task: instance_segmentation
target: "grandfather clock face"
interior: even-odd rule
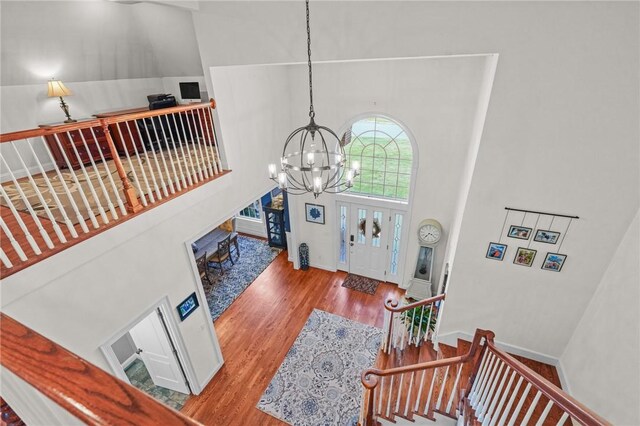
[[[427,224],[422,226],[419,230],[419,237],[421,241],[427,244],[433,244],[439,241],[441,236],[441,230],[436,226],[431,224]]]

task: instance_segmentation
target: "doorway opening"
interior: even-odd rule
[[[177,410],[181,409],[192,392],[187,377],[177,346],[172,337],[171,324],[167,321],[162,306],[156,306],[149,311],[104,345],[101,348],[113,370],[116,376],[153,397],[159,401]]]

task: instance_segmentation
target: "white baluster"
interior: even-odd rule
[[[392,374],[390,381],[388,397],[386,413],[386,417],[390,419],[391,405],[391,404],[393,389],[394,376]]]
[[[445,387],[445,385],[448,379],[449,365],[447,365],[445,371],[440,389],[440,390],[435,409],[439,410],[440,408],[444,393]]]
[[[215,144],[213,136],[210,132],[210,127],[206,124],[208,121],[208,117],[205,108],[201,110],[203,116],[202,121],[204,127],[205,127],[208,140],[208,145],[213,161],[213,168],[215,174],[219,174],[221,170],[219,169],[215,151]],[[200,109],[199,112],[200,115]]]
[[[489,406],[494,394],[494,392],[500,377],[505,364],[501,361],[497,372],[491,380],[491,385],[488,392],[485,396],[481,401],[479,408],[476,412],[478,413],[478,419],[481,423],[484,419],[484,416],[488,407]]]
[[[172,126],[170,126],[171,139],[178,142],[178,146],[180,150],[181,155],[183,159],[180,163],[184,162],[184,168],[186,171],[186,177],[189,186],[193,185],[192,173],[189,169],[189,163],[193,170],[193,163],[191,157],[185,154],[184,145],[183,143],[180,143],[177,124],[175,116],[172,112],[171,116],[174,123],[174,127],[176,131],[176,135],[173,134]],[[183,184],[186,188],[187,183],[185,182],[183,176]]]
[[[186,135],[184,124],[182,120],[182,115],[178,114],[181,123],[180,128],[182,132],[184,140],[182,145],[186,146],[187,149],[189,162],[193,171],[190,175],[197,184],[202,178],[202,172],[199,164],[196,157],[196,166],[193,162],[194,155],[188,142]],[[176,132],[177,130],[177,124],[174,112],[172,113],[173,119],[176,124]]]
[[[411,397],[414,379],[415,374],[414,370],[411,374],[408,393],[406,400],[406,403],[404,412],[404,416],[407,417],[408,415],[409,406]]]
[[[489,426],[494,426],[498,420],[499,416],[498,415],[501,411],[504,404],[506,400],[509,395],[509,390],[510,390],[517,372],[514,370],[511,376],[498,405],[495,411],[492,416],[491,422],[490,422]]]
[[[413,331],[415,324],[415,312],[416,314],[415,308],[413,308],[411,309],[412,313],[412,316],[409,329],[408,345],[410,345],[412,343],[413,339]],[[404,318],[407,318],[408,320],[408,315]],[[421,325],[418,327],[421,328]]]
[[[562,426],[565,422],[569,416],[570,415],[566,412],[563,413],[563,414],[556,425],[557,426]]]
[[[207,158],[205,158],[206,146],[203,149],[200,136],[199,136],[196,124],[196,118],[193,113],[189,114],[188,112],[185,112],[188,118],[188,124],[191,131],[192,119],[193,121],[193,132],[192,134],[196,139],[200,154],[204,163],[203,168],[205,174],[207,178],[213,177],[213,174],[207,166],[208,164]]]
[[[19,257],[23,261],[27,261],[28,259],[26,255],[20,245],[15,239],[11,231],[2,218],[0,216],[0,226],[6,235],[15,251]],[[10,267],[12,266],[7,266]]]
[[[478,385],[486,367],[487,363],[487,359],[489,358],[490,352],[485,350],[480,362],[480,366],[476,373],[472,386],[469,392],[469,398],[472,398],[474,396],[479,385]]]
[[[211,152],[207,147],[207,143],[208,139],[206,134],[202,125],[202,120],[199,109],[197,109],[192,111],[194,112],[192,113],[197,114],[197,120],[195,116],[193,121],[197,121],[198,125],[197,127],[194,122],[194,128],[199,127],[202,135],[203,145],[204,146],[203,151],[205,152],[207,160],[207,165],[209,169],[210,175],[211,177],[215,176],[213,162],[210,156]]]
[[[457,388],[462,370],[463,366],[463,364],[459,364],[458,369],[452,390],[452,391],[447,404],[446,411],[448,414],[451,410],[451,409],[457,390]]]
[[[16,209],[12,201],[6,193],[3,187],[0,184],[0,193],[4,198],[14,217],[18,223],[29,244],[36,255],[40,255],[42,252],[23,220],[21,216]]]
[[[86,182],[89,188],[89,190],[95,202],[98,209],[99,214],[102,220],[105,224],[109,223],[109,220],[104,209],[101,204],[89,175],[88,174],[85,168],[82,160],[77,150],[75,143],[70,143],[72,149],[78,161],[78,163],[83,174]],[[67,134],[68,140],[73,141],[73,139],[70,132],[66,132]],[[75,172],[72,167],[70,163],[68,163],[69,169],[75,176]],[[80,192],[83,193],[82,188],[78,182]],[[60,150],[64,153],[63,147],[59,146]],[[58,144],[59,140],[55,134]],[[77,175],[76,178],[77,181]]]
[[[475,409],[478,405],[484,391],[487,386],[487,383],[491,373],[496,363],[497,357],[492,353],[490,353],[490,359],[488,365],[483,374],[481,378],[477,389],[475,394],[472,398],[470,402],[471,402],[471,407]]]
[[[526,426],[531,417],[536,406],[542,394],[541,391],[538,391],[535,396],[534,399],[531,404],[525,415],[521,424],[521,426]]]
[[[147,136],[147,140],[149,141],[150,148],[154,161],[160,182],[162,192],[165,197],[168,196],[168,193],[162,170],[158,161],[155,148],[149,132],[148,127],[146,123],[146,119],[143,119],[144,126],[145,132]],[[150,117],[151,122],[153,126],[153,117]],[[158,193],[158,198],[161,199],[161,197]]]
[[[96,144],[98,152],[109,181],[117,203],[121,213],[124,217],[128,214],[123,202],[120,196],[120,193],[113,179],[111,171],[99,145],[98,145],[96,136],[93,128],[90,129],[93,139]],[[105,132],[109,132],[108,128]],[[83,140],[84,142],[84,136],[82,136]],[[114,162],[116,160],[114,157]]]
[[[400,320],[401,325],[400,334],[401,338],[400,345],[400,349],[401,351],[405,349],[405,337],[407,334],[407,326],[406,322],[408,319],[407,311],[403,311],[403,312],[398,314],[405,320],[401,321]]]
[[[170,132],[170,126],[168,122],[169,119],[168,114],[159,117],[160,125],[161,130],[166,149],[166,155],[168,155],[171,167],[172,173],[172,181],[175,186],[177,191],[180,191],[182,187],[178,171],[175,166],[177,162],[179,168],[180,168],[180,164],[178,152],[174,148],[173,150],[169,143],[169,139],[167,139],[167,131]],[[175,148],[175,145],[172,147]],[[154,127],[155,130],[155,124]]]
[[[397,395],[396,406],[395,404],[394,414],[399,414],[400,403],[402,392],[402,388],[404,376],[404,374],[400,374],[400,378],[398,390]]]
[[[0,259],[3,265],[7,268],[12,268],[13,266],[13,265],[10,260],[7,256],[4,250],[0,249]]]
[[[203,165],[200,168],[202,171],[203,176],[202,179],[208,178],[209,176],[208,171],[206,167],[204,158],[202,153],[202,149],[199,140],[198,136],[194,134],[190,120],[189,115],[185,110],[184,114],[188,129],[191,137],[191,141],[193,145],[194,152],[196,153],[196,157],[199,165]]]
[[[517,406],[516,406],[508,424],[508,426],[512,426],[514,425],[516,420],[519,415],[523,405],[529,392],[531,388],[531,383],[527,383],[527,385],[519,401]]]
[[[424,335],[421,336],[422,332],[422,328],[424,315],[425,305],[421,305],[421,312],[420,316],[419,321],[418,333],[415,339],[415,346],[419,345],[420,342],[423,336]],[[423,333],[428,333],[429,329],[429,325],[427,322],[427,328],[425,332]]]
[[[434,385],[435,383],[438,368],[435,368],[433,372],[432,380],[428,394],[427,401],[426,401],[424,413],[427,414],[429,413],[431,400],[432,398]]]
[[[170,137],[172,148],[173,146],[173,151],[177,160],[178,168],[180,176],[180,180],[177,180],[177,183],[182,182],[182,187],[186,189],[187,188],[187,184],[184,173],[182,164],[183,162],[184,153],[182,150],[182,158],[176,147],[176,138],[173,133],[172,127],[169,122],[169,114],[163,116],[166,118],[166,122]],[[178,183],[178,189],[180,189],[180,185]],[[177,146],[181,146],[179,142]],[[167,141],[166,136],[165,137],[165,141]]]
[[[26,208],[29,212],[33,220],[37,227],[39,232],[43,238],[47,247],[54,248],[54,245],[45,229],[43,227],[39,218],[33,209],[29,200],[25,193],[24,193],[15,176],[4,159],[4,158],[1,154],[0,156],[13,182],[14,186],[23,202]],[[3,188],[3,192],[8,201],[10,200]],[[18,215],[16,211],[13,216]],[[13,206],[13,202],[9,205]],[[14,208],[12,212],[16,209]]]
[[[508,415],[523,381],[523,377],[519,375],[519,379],[509,399],[509,401],[502,414],[498,423],[498,426],[503,426],[508,419]]]
[[[28,169],[20,153],[13,142],[9,143],[13,148],[25,172],[27,172],[27,177],[33,190],[44,210],[58,238],[61,243],[66,243],[67,240],[53,215],[47,202],[44,198],[37,184]],[[0,157],[5,165],[15,185],[18,186],[18,183],[3,156],[1,154]],[[42,178],[48,183],[48,177],[45,173]],[[62,208],[59,204],[57,208]]]
[[[543,412],[538,420],[536,424],[536,426],[543,426],[545,420],[548,415],[549,412],[554,404],[552,400],[549,400]]]
[[[380,415],[382,414],[382,403],[384,392],[384,387],[385,377],[381,375],[380,380],[380,390],[379,394],[378,407],[377,414]]]
[[[501,380],[499,385],[490,404],[488,409],[485,413],[483,422],[483,426],[488,426],[490,422],[495,409],[500,399],[502,390],[506,381],[510,368],[511,367],[507,366]]]
[[[220,156],[218,148],[218,139],[216,133],[213,117],[213,111],[208,108],[207,109],[207,114],[209,117],[211,123],[211,127],[213,134],[213,138],[217,161],[219,170],[221,171],[223,170],[221,157]]]
[[[145,169],[145,165],[150,166],[150,164],[143,140],[138,128],[137,121],[136,120],[125,122],[130,141],[134,150],[136,159],[141,171],[147,190],[147,195],[151,203],[155,203],[155,198],[149,183]],[[140,141],[142,152],[145,157],[145,163],[142,162],[142,158],[137,148],[136,139],[134,139],[133,134],[131,130],[131,126],[134,126],[138,135],[138,141]],[[149,170],[151,172],[151,176],[155,191],[159,192],[153,173]],[[140,197],[146,204],[146,198],[140,189]],[[119,126],[118,128],[120,132]]]
[[[434,308],[434,306],[433,301],[429,306],[429,313],[427,323],[427,330],[424,336],[424,340],[427,341],[429,337],[429,334],[431,330],[431,321]]]
[[[89,231],[84,218],[80,212],[79,208],[58,166],[44,137],[42,137],[42,146],[44,146],[48,154],[55,171],[75,214],[78,221],[84,233],[88,233]],[[95,228],[99,227],[98,223],[92,211],[87,215]],[[83,201],[86,208],[88,209],[88,202],[86,202],[86,198],[80,189],[79,184],[76,183],[80,196]],[[69,164],[65,153],[63,151],[63,156],[67,164]],[[54,139],[57,139],[57,135],[54,135]],[[31,146],[32,152],[35,154]]]
[[[143,206],[147,206],[148,204],[145,196],[137,173],[133,165],[126,142],[123,136],[120,126],[125,125],[128,129],[129,123],[127,122],[120,123],[116,123],[116,128],[118,132],[120,140],[122,141],[125,155],[128,164],[134,178],[134,182],[136,186],[138,193],[140,199]],[[131,142],[134,149],[149,193],[151,193],[144,169],[140,161],[140,159],[137,153],[137,148],[134,141],[129,128],[129,134],[131,138]]]
[[[95,162],[91,151],[81,130],[77,130],[80,136],[96,177],[98,184],[107,203],[107,206],[114,220],[118,220],[118,215],[114,205],[112,202],[107,190],[101,177],[100,172]],[[101,149],[98,144],[92,129],[91,129],[96,147],[102,157]],[[79,163],[82,163],[82,161],[74,145],[74,150],[76,153]],[[106,167],[106,163],[103,161],[107,175],[110,176],[109,168]],[[90,179],[85,172],[85,176],[88,182]],[[70,132],[66,132],[72,141]],[[96,195],[93,196],[96,198],[96,203],[99,203]],[[82,167],[84,172],[84,164]]]
[[[422,370],[422,374],[421,376],[419,389],[413,411],[418,412],[419,407],[419,403],[420,401],[424,383],[425,373],[426,375],[426,370]]]
[[[173,176],[170,172],[167,166],[166,159],[166,152],[162,148],[162,142],[157,131],[156,124],[153,118],[157,118],[160,122],[162,117],[159,116],[151,118],[151,122],[155,137],[158,144],[159,149],[160,153],[160,157],[167,177],[167,180],[171,194],[175,194],[175,187],[173,182],[174,178],[172,177],[176,176],[175,169],[173,169],[174,173]],[[170,158],[170,162],[173,163],[171,160]]]
[[[39,157],[35,152],[29,139],[26,139],[27,145],[30,149],[33,156],[47,186],[57,206],[63,217],[63,220],[68,230],[73,238],[79,237],[73,224],[70,220],[56,192],[51,184],[50,180],[47,174],[42,165]],[[83,218],[81,222],[84,222]]]

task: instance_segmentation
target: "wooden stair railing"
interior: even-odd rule
[[[385,370],[367,369],[360,376],[364,387],[360,419],[360,426],[377,426],[379,418],[393,422],[396,416],[410,420],[416,415],[435,420],[434,413],[454,418],[463,417],[463,425],[480,425],[485,426],[527,424],[534,419],[536,426],[569,424],[573,421],[586,426],[609,426],[610,423],[511,356],[496,347],[493,332],[477,329],[467,354]]]
[[[412,344],[418,346],[430,338],[435,327],[439,306],[439,302],[445,299],[445,294],[440,295],[402,306],[398,306],[398,301],[392,298],[387,300],[384,305],[384,337],[382,343],[382,348],[385,353],[390,353],[392,349],[397,348],[402,350],[408,345]]]
[[[83,240],[141,212],[224,174],[215,133],[212,110],[216,103],[212,101],[156,110],[136,112],[4,134],[0,134],[2,181],[0,188],[0,273],[5,277]]]
[[[0,364],[54,402],[86,424],[97,425],[199,425],[201,424],[160,403],[139,390],[109,374],[4,314],[0,314]]]

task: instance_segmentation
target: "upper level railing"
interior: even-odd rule
[[[455,418],[463,416],[465,425],[480,423],[484,426],[526,424],[534,418],[537,426],[553,424],[559,426],[570,420],[589,426],[602,426],[611,424],[520,362],[495,346],[493,331],[477,330],[468,353],[464,355],[384,370],[370,369],[363,372],[361,378],[364,388],[360,425],[369,426],[377,424],[377,419],[386,419],[392,421],[399,417],[411,420],[417,415],[432,419],[436,413]]]
[[[385,353],[389,353],[393,347],[402,350],[408,345],[412,344],[417,346],[431,337],[435,328],[438,310],[441,301],[445,299],[445,294],[436,296],[406,305],[398,306],[398,302],[394,299],[388,299],[384,306],[385,310],[384,325],[383,324],[384,335],[382,347]]]
[[[211,109],[216,107],[212,99],[209,103],[192,104],[163,109],[100,115],[96,118],[68,124],[48,126],[0,135],[0,166],[2,181],[0,187],[0,225],[4,242],[0,248],[1,273],[6,276],[80,241],[116,223],[199,185],[224,173],[216,139]]]
[[[0,314],[0,362],[2,366],[27,383],[65,410],[86,424],[95,425],[199,425],[201,424],[160,403],[144,393],[74,354],[4,314]]]

